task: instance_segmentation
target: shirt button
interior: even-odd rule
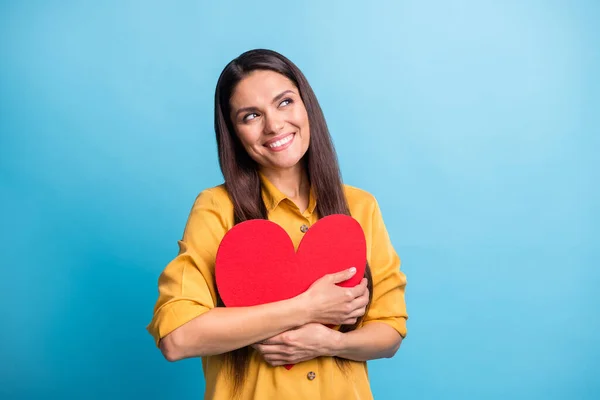
[[[300,229],[302,233],[306,233],[308,231],[309,227],[307,225],[303,224],[300,228]]]
[[[315,372],[311,371],[307,374],[307,376],[308,380],[312,380],[311,381],[315,379],[316,377],[316,376]]]

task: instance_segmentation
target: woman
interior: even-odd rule
[[[367,360],[394,356],[406,334],[406,312],[404,299],[405,277],[399,270],[400,261],[391,244],[376,199],[367,192],[342,184],[336,156],[323,114],[315,96],[305,77],[293,63],[278,53],[266,50],[252,50],[241,55],[226,66],[217,83],[215,98],[215,127],[221,169],[225,179],[225,184],[200,192],[191,211],[180,246],[179,255],[169,263],[159,278],[159,297],[148,329],[166,358],[170,361],[202,356],[206,387],[205,399],[372,399],[366,367]],[[321,278],[304,293],[292,299],[258,306],[224,308],[215,284],[214,266],[217,249],[224,234],[237,223],[251,219],[268,219],[283,227],[297,247],[308,228],[320,218],[331,214],[349,214],[361,224],[367,240],[367,267],[363,281],[355,288],[342,288],[335,284],[350,278],[356,271],[350,269]],[[297,364],[290,370],[280,367],[286,364]],[[324,325],[342,326],[336,330]]]

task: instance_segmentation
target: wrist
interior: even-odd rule
[[[297,326],[302,326],[307,324],[313,322],[313,316],[311,310],[311,308],[308,303],[309,300],[307,294],[303,293],[291,299],[292,305],[292,315],[294,315],[297,321]]]
[[[329,344],[328,355],[334,357],[339,356],[344,353],[346,340],[346,334],[332,329],[330,330],[331,334]]]

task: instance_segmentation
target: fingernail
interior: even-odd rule
[[[356,272],[356,268],[354,267],[352,267],[348,270],[352,273],[355,273]]]

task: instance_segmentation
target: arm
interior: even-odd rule
[[[334,348],[333,355],[342,358],[358,361],[365,361],[382,358],[390,358],[395,355],[401,344],[402,338],[397,331],[386,324],[380,323],[372,323],[354,331],[346,333],[341,333],[334,342]]]
[[[258,306],[229,308],[220,307],[212,309],[171,332],[160,341],[160,349],[167,360],[174,361],[186,358],[220,354],[249,345],[309,322],[306,309],[301,298],[297,297],[292,299]]]

